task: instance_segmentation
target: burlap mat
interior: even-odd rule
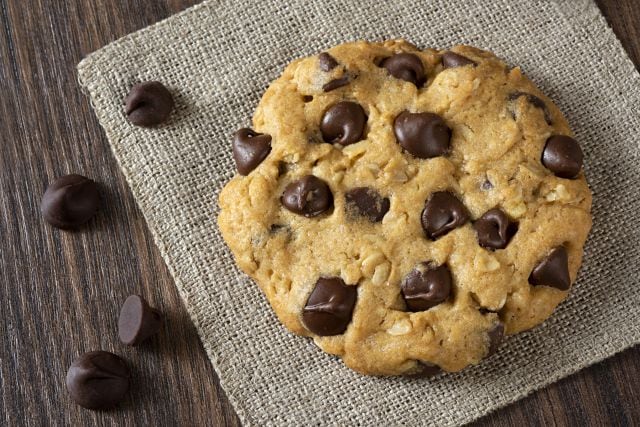
[[[78,66],[80,81],[88,91],[96,113],[176,283],[227,394],[246,425],[455,425],[474,419],[595,362],[640,342],[640,227],[637,220],[640,209],[640,146],[640,77],[592,1],[414,0],[344,2],[340,0],[240,1],[209,1],[153,26],[123,38],[89,56]],[[319,51],[334,44],[359,39],[378,40],[403,37],[421,46],[446,47],[463,42],[491,50],[521,68],[556,102],[566,114],[586,154],[585,171],[594,192],[594,224],[579,281],[553,317],[535,330],[510,338],[498,354],[479,366],[429,381],[362,377],[344,367],[338,359],[320,352],[310,340],[290,335],[278,322],[258,288],[237,269],[216,227],[217,193],[233,173],[229,136],[239,127],[247,125],[262,93],[292,59]],[[124,117],[122,100],[133,83],[152,79],[162,80],[176,96],[177,108],[168,124],[152,131],[131,126]]]

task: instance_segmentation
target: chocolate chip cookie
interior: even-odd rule
[[[591,195],[582,170],[583,154],[560,110],[519,70],[506,65],[492,53],[460,45],[449,50],[420,49],[402,40],[379,43],[358,42],[339,45],[312,57],[294,61],[266,91],[255,112],[252,128],[239,130],[233,137],[232,149],[238,173],[221,191],[218,224],[241,269],[253,278],[262,289],[282,323],[293,332],[311,337],[324,351],[340,356],[346,365],[364,374],[430,376],[443,371],[458,371],[497,352],[504,335],[529,329],[545,320],[568,294],[580,267],[584,243],[591,226]]]

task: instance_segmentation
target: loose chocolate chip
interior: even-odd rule
[[[81,355],[73,362],[68,371],[66,378],[67,388],[73,400],[79,405],[88,409],[107,409],[115,407],[123,398],[129,389],[129,370],[123,359],[112,353],[104,351],[93,351]]]
[[[504,337],[504,326],[502,322],[498,322],[488,330],[489,346],[488,351],[486,357],[488,357],[496,353]]]
[[[356,286],[352,286],[346,285],[342,279],[338,277],[330,277],[328,278],[320,278],[317,282],[303,310],[302,317],[304,323],[307,329],[317,335],[324,336],[338,335],[343,333],[346,329],[351,320],[353,309],[355,305],[357,293]]]
[[[323,91],[325,92],[329,92],[335,89],[339,88],[348,84],[350,80],[348,75],[346,75],[341,78],[338,78],[330,81],[324,85],[323,86]]]
[[[510,101],[514,101],[523,96],[526,97],[527,102],[528,102],[535,107],[540,109],[543,111],[546,123],[550,125],[552,124],[552,120],[550,112],[547,107],[543,100],[536,96],[525,92],[518,91],[513,93],[509,95],[508,100]]]
[[[263,161],[271,151],[271,136],[266,134],[258,133],[248,128],[242,128],[235,133],[233,137],[232,148],[234,158],[238,172],[242,175],[247,175]]]
[[[55,227],[63,229],[72,229],[77,228],[86,222],[94,216],[98,209],[99,203],[99,193],[97,184],[90,179],[80,175],[72,174],[60,177],[50,184],[43,196],[41,203],[41,212],[45,220]]]
[[[390,202],[388,198],[382,196],[374,189],[367,187],[359,187],[350,190],[345,193],[345,198],[348,211],[352,211],[367,218],[372,222],[380,222],[388,211],[390,207]]]
[[[394,133],[399,144],[408,152],[416,157],[424,159],[445,155],[449,150],[451,134],[451,131],[440,116],[432,113],[412,113],[405,111],[396,117],[394,124]]]
[[[506,214],[499,209],[495,208],[488,211],[472,224],[477,233],[477,236],[480,246],[491,249],[504,249],[515,234],[518,226],[516,222],[510,221]]]
[[[549,254],[536,265],[532,271],[528,279],[529,283],[535,286],[545,286],[554,287],[561,290],[569,290],[571,283],[568,266],[568,254],[564,246],[558,246],[552,250]]]
[[[422,226],[429,238],[434,240],[446,234],[450,231],[465,224],[469,219],[469,214],[463,204],[454,196],[450,193],[445,191],[440,191],[432,194],[426,203],[421,216],[421,220]]]
[[[577,141],[568,136],[560,135],[554,135],[547,140],[543,151],[541,161],[543,165],[554,173],[558,177],[571,179],[576,177],[579,173],[581,169],[583,160],[583,153]]]
[[[174,101],[172,95],[162,83],[155,81],[150,81],[134,85],[125,99],[125,112],[130,122],[137,126],[150,127],[161,123],[167,120],[174,106]]]
[[[325,52],[323,52],[319,54],[319,67],[322,71],[327,72],[331,71],[331,70],[337,66],[338,66],[338,63],[334,57],[333,57],[329,54]]]
[[[477,63],[463,56],[453,52],[445,52],[442,56],[442,63],[445,69],[449,68],[462,67],[467,65],[471,65],[475,66]]]
[[[413,378],[431,378],[443,372],[441,368],[436,365],[429,363],[418,361],[418,371],[414,373],[409,374],[406,376]]]
[[[136,346],[154,334],[160,329],[162,318],[160,312],[150,307],[146,300],[140,296],[136,295],[131,295],[125,301],[121,309],[118,324],[118,330],[120,341],[127,345]]]
[[[307,175],[300,179],[289,184],[285,189],[281,198],[282,203],[289,211],[308,217],[314,217],[330,209],[333,205],[333,197],[330,189],[326,182],[312,175]]]
[[[401,292],[409,310],[414,312],[427,310],[441,303],[447,299],[451,293],[452,281],[449,269],[446,265],[436,266],[428,262],[423,262],[411,271],[403,280],[401,286]]]
[[[338,143],[344,146],[355,143],[362,139],[363,134],[367,118],[363,109],[359,104],[348,101],[342,101],[329,108],[324,114],[320,126],[320,128],[324,141],[328,143]]]
[[[419,57],[410,53],[399,53],[383,60],[381,64],[393,77],[413,83],[416,87],[420,88],[424,84],[425,78],[425,73],[423,64]]]

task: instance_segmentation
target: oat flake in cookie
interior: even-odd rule
[[[246,142],[250,160],[238,163],[239,172],[221,192],[219,226],[241,269],[251,276],[263,290],[281,322],[293,332],[311,337],[322,350],[340,356],[348,367],[365,374],[427,376],[443,371],[458,371],[500,352],[504,335],[517,333],[543,322],[570,293],[581,262],[583,246],[591,225],[591,195],[582,170],[583,152],[559,109],[527,79],[519,68],[510,68],[492,53],[461,45],[445,51],[421,50],[403,40],[380,43],[359,42],[340,45],[292,63],[266,91],[255,112],[250,132],[263,137]]]

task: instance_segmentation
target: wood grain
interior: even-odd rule
[[[109,150],[105,136],[76,81],[75,65],[87,54],[124,35],[169,16],[197,2],[193,0],[0,0],[0,238],[0,296],[2,315],[0,325],[0,425],[194,425],[239,426],[238,419],[227,400],[140,213]],[[636,347],[546,388],[475,423],[479,426],[536,425],[640,425],[640,348]],[[78,353],[102,348],[125,356],[136,375],[132,393],[119,410],[105,412],[86,411],[72,403],[65,390],[64,379],[69,364]],[[43,222],[39,214],[40,196],[53,177],[73,172],[90,176],[101,183],[104,196],[103,209],[89,227],[78,233],[59,232]],[[115,331],[119,306],[130,293],[140,293],[167,315],[163,331],[142,348],[130,349],[119,344]],[[599,0],[600,7],[635,63],[640,64],[640,4],[635,0]]]

